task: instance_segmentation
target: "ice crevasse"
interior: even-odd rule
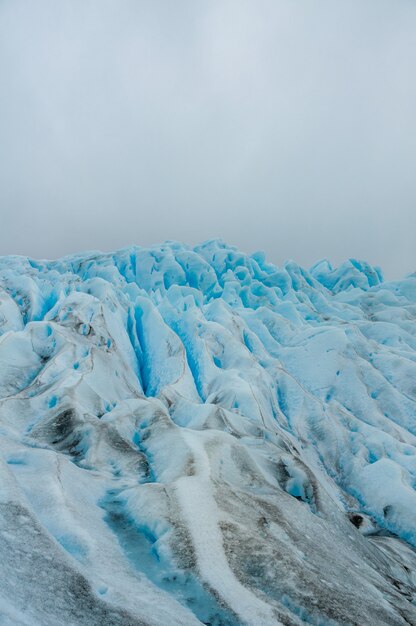
[[[215,239],[194,248],[173,242],[147,248],[131,247],[112,253],[93,252],[40,262],[20,256],[0,257],[0,625],[225,625],[416,625],[416,275],[385,283],[380,270],[351,259],[336,269],[324,260],[307,271],[291,261],[280,268],[267,262],[262,252],[249,256]]]

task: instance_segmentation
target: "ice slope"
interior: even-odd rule
[[[416,624],[416,276],[386,284],[378,270],[353,259],[334,269],[326,260],[307,271],[292,262],[278,269],[259,254],[248,256],[216,240],[192,248],[171,242],[152,248],[131,247],[113,254],[90,253],[48,262],[19,257],[2,257],[0,268],[0,624],[9,625],[228,625],[401,625]]]

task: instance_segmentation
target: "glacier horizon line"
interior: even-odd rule
[[[138,244],[131,244],[108,250],[90,249],[80,250],[52,258],[35,256],[23,254],[10,254],[0,255],[0,263],[6,259],[32,262],[40,265],[44,268],[64,262],[111,258],[121,254],[148,251],[154,251],[165,252],[169,251],[196,252],[215,246],[219,249],[235,252],[255,261],[261,266],[266,266],[270,270],[283,270],[289,267],[296,268],[313,275],[319,270],[324,269],[325,273],[332,272],[345,272],[352,268],[364,274],[375,273],[378,279],[378,283],[393,283],[414,276],[415,272],[410,271],[399,277],[393,278],[386,278],[383,267],[379,264],[373,264],[365,259],[350,256],[336,264],[327,256],[323,256],[308,266],[297,262],[294,257],[285,259],[281,264],[271,261],[264,250],[258,249],[251,252],[247,252],[236,245],[230,244],[221,237],[214,237],[202,241],[194,245],[174,239],[167,239],[161,242],[146,245]]]

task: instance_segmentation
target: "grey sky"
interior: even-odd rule
[[[172,238],[191,243],[218,236],[248,252],[262,248],[275,263],[290,257],[307,266],[324,256],[336,263],[352,255],[380,265],[392,278],[416,270],[416,3],[412,0],[129,0],[0,0],[0,254],[18,253],[38,257],[54,257],[85,249],[114,249],[133,243],[145,245]]]

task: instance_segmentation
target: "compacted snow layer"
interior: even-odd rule
[[[261,253],[248,256],[216,240],[192,249],[174,242],[148,249],[133,247],[113,254],[89,253],[52,261],[35,261],[21,257],[0,258],[0,624],[11,625],[228,625],[416,625],[416,276],[385,284],[379,270],[352,259],[334,270],[326,260],[306,271],[291,261],[281,269],[269,264]]]

